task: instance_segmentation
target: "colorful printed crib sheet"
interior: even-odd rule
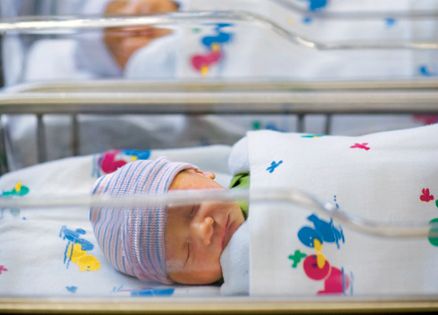
[[[416,223],[438,222],[438,124],[431,126],[365,135],[360,137],[342,137],[311,134],[279,133],[270,131],[250,132],[248,136],[248,146],[252,191],[256,190],[291,187],[309,193],[324,203],[329,202],[350,214],[385,223],[407,222]],[[419,237],[412,239],[392,239],[361,234],[318,213],[316,209],[303,209],[289,204],[267,205],[251,202],[249,220],[251,233],[250,250],[250,295],[319,295],[330,294],[362,296],[371,295],[438,294],[438,250],[436,237]]]
[[[97,244],[89,219],[89,208],[80,208],[66,207],[62,208],[17,209],[0,209],[0,296],[56,296],[69,295],[92,296],[165,296],[191,295],[198,296],[219,294],[219,287],[207,287],[161,286],[145,283],[117,272],[107,263]],[[98,155],[70,158],[42,164],[4,175],[0,180],[1,198],[22,198],[27,196],[52,197],[63,194],[88,194],[97,177],[113,171],[131,160],[142,159],[151,159],[164,155],[170,159],[190,162],[203,169],[216,172],[218,181],[225,186],[231,178],[226,174],[227,167],[226,163],[230,149],[224,145],[189,149],[152,151],[126,150],[113,150]]]

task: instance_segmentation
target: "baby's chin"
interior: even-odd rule
[[[217,283],[222,280],[222,270],[221,269],[217,270],[200,270],[189,272],[169,272],[168,275],[169,279],[176,283],[184,285],[209,285]]]

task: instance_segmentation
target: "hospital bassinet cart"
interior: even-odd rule
[[[92,139],[99,139],[100,135],[81,133],[81,116],[100,116],[117,118],[122,115],[134,115],[139,117],[181,115],[188,117],[202,117],[206,115],[221,117],[289,117],[293,122],[289,131],[308,132],[309,118],[319,118],[318,130],[324,134],[331,134],[339,117],[415,117],[416,123],[434,123],[438,113],[438,81],[429,68],[421,68],[415,76],[362,77],[359,73],[356,79],[299,79],[271,76],[261,77],[233,77],[150,80],[125,80],[121,78],[101,78],[28,82],[17,79],[4,88],[0,95],[0,165],[2,174],[19,169],[14,163],[14,140],[10,137],[11,118],[27,115],[35,118],[32,140],[37,163],[51,161],[47,122],[47,116],[67,117],[64,127],[68,131],[62,157],[98,153],[81,150],[82,144]],[[364,313],[387,312],[432,312],[438,309],[437,295],[399,296],[336,296],[312,297],[307,296],[227,297],[215,295],[131,297],[97,296],[75,297],[43,294],[32,296],[16,294],[0,296],[0,312],[47,312],[80,313],[84,312],[177,313],[189,312],[210,313],[271,313],[293,312],[304,313],[325,312],[334,313],[347,312]],[[438,52],[438,41],[429,39],[385,41],[373,40],[326,41],[294,31],[297,25],[287,28],[282,24],[251,12],[239,11],[208,11],[196,12],[186,11],[177,13],[150,16],[128,17],[102,17],[10,18],[0,22],[3,43],[13,37],[32,42],[41,37],[54,39],[74,37],[82,32],[111,27],[122,27],[143,25],[196,28],[197,33],[218,23],[229,23],[233,28],[248,27],[261,29],[291,46],[300,46],[310,50],[343,52],[401,50],[430,54]],[[313,199],[310,195],[285,190],[276,194],[260,193],[254,197],[253,202],[290,202],[316,208],[355,230],[374,235],[400,237],[408,235],[424,235],[426,227],[378,226],[357,220]],[[438,13],[434,11],[390,12],[310,11],[293,1],[270,1],[309,21],[326,20],[346,20],[353,24],[364,19],[386,19],[390,13],[391,21],[408,20],[430,21]],[[53,207],[59,205],[87,206],[107,200],[76,200],[67,197],[45,201],[47,206]],[[3,199],[1,208],[42,207],[41,200]],[[249,198],[246,192],[239,194],[212,195],[205,198]],[[174,147],[182,147],[193,142],[174,143]],[[232,145],[234,140],[227,139],[221,144]],[[19,68],[25,69],[25,57]],[[3,65],[14,61],[2,59]],[[261,126],[252,124],[255,130]]]

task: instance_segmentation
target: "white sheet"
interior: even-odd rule
[[[323,202],[331,202],[348,213],[385,223],[398,222],[426,223],[438,217],[438,156],[438,124],[425,127],[353,137],[326,136],[307,134],[278,133],[269,131],[249,132],[248,140],[251,180],[251,190],[281,187],[292,187],[308,193]],[[255,295],[307,295],[330,294],[359,295],[438,294],[438,271],[436,267],[438,260],[437,242],[424,237],[416,239],[388,239],[363,235],[318,214],[315,209],[301,209],[288,204],[275,206],[251,203],[249,217],[251,234],[250,253],[250,294]],[[325,257],[320,266],[316,267],[315,255]],[[316,238],[321,244],[313,243]]]
[[[117,272],[107,263],[96,242],[88,216],[89,208],[42,208],[40,209],[0,209],[0,296],[50,296],[69,295],[92,296],[163,296],[192,295],[199,296],[219,294],[219,287],[211,287],[159,286],[142,282]],[[230,148],[225,146],[212,146],[200,148],[175,150],[107,152],[105,154],[72,158],[46,163],[4,175],[0,180],[1,198],[22,198],[26,196],[51,197],[63,194],[88,194],[94,182],[99,175],[122,161],[129,161],[134,158],[153,158],[164,155],[173,160],[180,160],[195,164],[202,169],[216,172],[218,182],[226,186],[231,178],[226,174],[227,167],[226,163]],[[75,249],[71,258],[71,244],[86,244],[81,250]]]

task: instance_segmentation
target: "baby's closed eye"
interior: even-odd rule
[[[184,264],[185,267],[189,262],[191,251],[191,244],[189,238],[187,241],[186,239],[185,245],[186,243],[185,249],[186,247],[186,258]]]

